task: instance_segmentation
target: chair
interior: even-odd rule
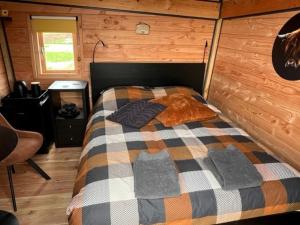
[[[31,159],[43,144],[43,136],[36,132],[24,131],[18,130],[12,127],[9,123],[3,116],[0,112],[0,125],[4,127],[8,128],[14,131],[17,135],[17,142],[16,146],[9,155],[0,161],[0,165],[3,165],[7,167],[7,171],[9,180],[10,187],[14,211],[17,211],[15,196],[12,177],[12,173],[15,173],[14,164],[24,162],[26,161],[29,165],[45,179],[47,180],[52,179]]]
[[[0,225],[19,225],[19,223],[16,217],[11,213],[4,211],[0,210]]]

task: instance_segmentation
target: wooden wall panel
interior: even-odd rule
[[[186,0],[137,0],[100,0],[102,1],[94,0],[59,0],[61,1],[53,0],[33,0],[29,1],[23,0],[23,2],[49,3],[51,4],[62,5],[76,6],[106,8],[111,9],[126,10],[155,13],[169,14],[176,15],[189,16],[211,18],[218,18],[219,14],[219,8],[220,4],[218,2],[208,1]]]
[[[27,22],[28,18],[28,13],[9,11],[10,15],[13,19],[13,21],[6,22],[5,25],[10,50],[16,78],[18,80],[25,80],[29,82],[34,80],[34,74],[32,66],[31,50],[30,43],[30,39]],[[2,8],[1,3],[0,6]]]
[[[288,9],[299,8],[300,6],[300,0],[271,0],[273,1],[267,0],[223,0],[221,15],[222,18],[234,17],[239,16],[243,16],[252,14],[256,14],[268,12],[284,10]]]
[[[9,92],[9,87],[7,79],[6,72],[1,50],[0,51],[0,101],[2,96],[3,97],[6,96]]]
[[[287,20],[300,11],[293,11],[284,13],[229,20],[224,20],[222,31],[209,94],[209,101],[214,104],[234,121],[247,131],[252,136],[268,147],[281,157],[286,160],[299,169],[300,165],[300,127],[300,81],[291,81],[285,80],[278,76],[273,68],[272,61],[272,49],[274,40],[280,29]]]
[[[170,17],[166,16],[147,15],[134,13],[116,12],[100,10],[52,6],[6,2],[0,2],[0,7],[8,9],[14,21],[6,23],[6,29],[8,37],[17,79],[24,79],[29,82],[36,79],[34,75],[34,67],[32,63],[30,36],[29,28],[30,24],[29,15],[73,15],[80,17],[79,24],[79,35],[81,51],[81,73],[72,79],[89,79],[89,64],[92,60],[92,54],[95,43],[101,38],[108,47],[104,48],[99,45],[96,52],[96,57],[95,61],[114,61],[125,62],[129,61],[142,62],[198,62],[202,61],[205,41],[208,40],[208,49],[206,55],[206,61],[209,51],[215,22],[212,20]],[[137,35],[135,32],[136,24],[140,23],[141,21],[150,25],[150,35]],[[46,88],[54,79],[42,79],[42,85]],[[66,79],[65,76],[59,79]]]

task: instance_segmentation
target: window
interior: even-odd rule
[[[77,40],[76,17],[43,17],[37,16],[32,18],[32,31],[33,39],[34,61],[38,75],[39,76],[44,76],[46,75],[49,79],[49,76],[62,75],[78,75],[78,53]]]

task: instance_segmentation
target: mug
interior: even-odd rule
[[[40,82],[31,82],[31,88],[32,96],[35,97],[39,97],[41,93]]]

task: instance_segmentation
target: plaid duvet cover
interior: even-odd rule
[[[265,152],[242,130],[233,126],[230,121],[219,118],[203,122],[193,122],[169,128],[165,127],[155,119],[140,130],[121,125],[104,119],[123,104],[140,99],[149,99],[177,92],[189,93],[200,100],[199,94],[190,89],[182,87],[169,87],[150,89],[134,87],[117,87],[105,91],[100,98],[88,123],[83,149],[73,194],[73,198],[67,210],[70,225],[111,225],[168,224],[189,225],[221,223],[240,219],[260,216],[300,209],[300,182],[299,173],[288,165],[277,160]],[[134,192],[134,181],[132,165],[141,150],[156,152],[167,148],[178,170],[181,193],[179,197],[149,200],[136,199]],[[210,171],[204,169],[202,158],[206,157],[208,148],[221,148],[233,143],[247,156],[261,174],[264,181],[262,186],[224,192]]]

